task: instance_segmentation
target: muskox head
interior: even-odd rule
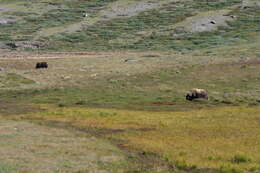
[[[192,101],[193,99],[193,97],[191,93],[187,93],[186,98],[186,100]]]
[[[36,65],[35,69],[36,67],[36,69],[43,68],[48,68],[48,63],[46,62],[37,62]]]
[[[205,99],[208,99],[208,94],[206,90],[202,89],[199,89],[195,88],[197,89],[192,89],[191,91],[186,94],[186,100],[193,101],[191,100],[201,98]]]

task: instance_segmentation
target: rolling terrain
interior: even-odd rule
[[[0,0],[0,173],[32,172],[136,173],[258,173],[260,169],[260,12],[260,3],[256,0],[119,0]],[[187,101],[184,96],[191,88],[203,88],[209,92],[209,100],[200,99],[193,101]],[[48,62],[48,69],[35,69],[36,62]]]

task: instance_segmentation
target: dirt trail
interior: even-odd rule
[[[48,28],[43,29],[37,32],[35,37],[34,38],[35,41],[41,37],[46,37],[60,33],[72,33],[80,30],[84,27],[90,26],[96,23],[97,22],[97,18],[92,18],[94,19],[84,19],[81,21],[77,23],[70,24],[66,26],[66,25],[56,27]]]
[[[88,136],[80,132],[70,132],[64,129],[52,128],[29,123],[28,122],[14,121],[0,119],[0,171],[7,172],[42,172],[46,173],[57,172],[84,172],[107,173],[111,171],[100,168],[100,165],[113,164],[111,163],[120,161],[123,157],[117,148],[109,144],[94,137]],[[113,159],[106,159],[111,158]]]

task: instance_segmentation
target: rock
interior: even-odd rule
[[[69,76],[62,76],[63,81],[64,80],[68,80],[72,78]]]
[[[83,17],[88,17],[88,14],[87,13],[83,13]]]
[[[95,77],[99,74],[95,73],[97,74],[93,74],[89,77]]]
[[[2,25],[14,22],[16,20],[12,19],[8,19],[0,18],[0,25]]]
[[[8,23],[7,20],[3,19],[0,19],[0,24],[7,24]]]
[[[133,59],[125,59],[124,62],[137,62],[139,60]]]
[[[24,49],[28,48],[33,49],[37,49],[41,47],[44,47],[45,45],[45,43],[35,41],[31,42],[32,41],[28,41],[26,42],[16,42],[8,43],[4,44],[9,48],[16,49]]]
[[[212,24],[216,24],[216,21],[212,20],[209,22]]]

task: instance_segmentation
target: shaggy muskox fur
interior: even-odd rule
[[[186,96],[186,100],[193,101],[191,100],[201,98],[206,99],[208,100],[208,93],[207,91],[203,89],[199,89],[195,88],[196,89],[193,89],[189,92],[188,92]]]
[[[48,63],[46,62],[37,62],[36,65],[35,69],[36,67],[36,69],[43,68],[48,68]]]

